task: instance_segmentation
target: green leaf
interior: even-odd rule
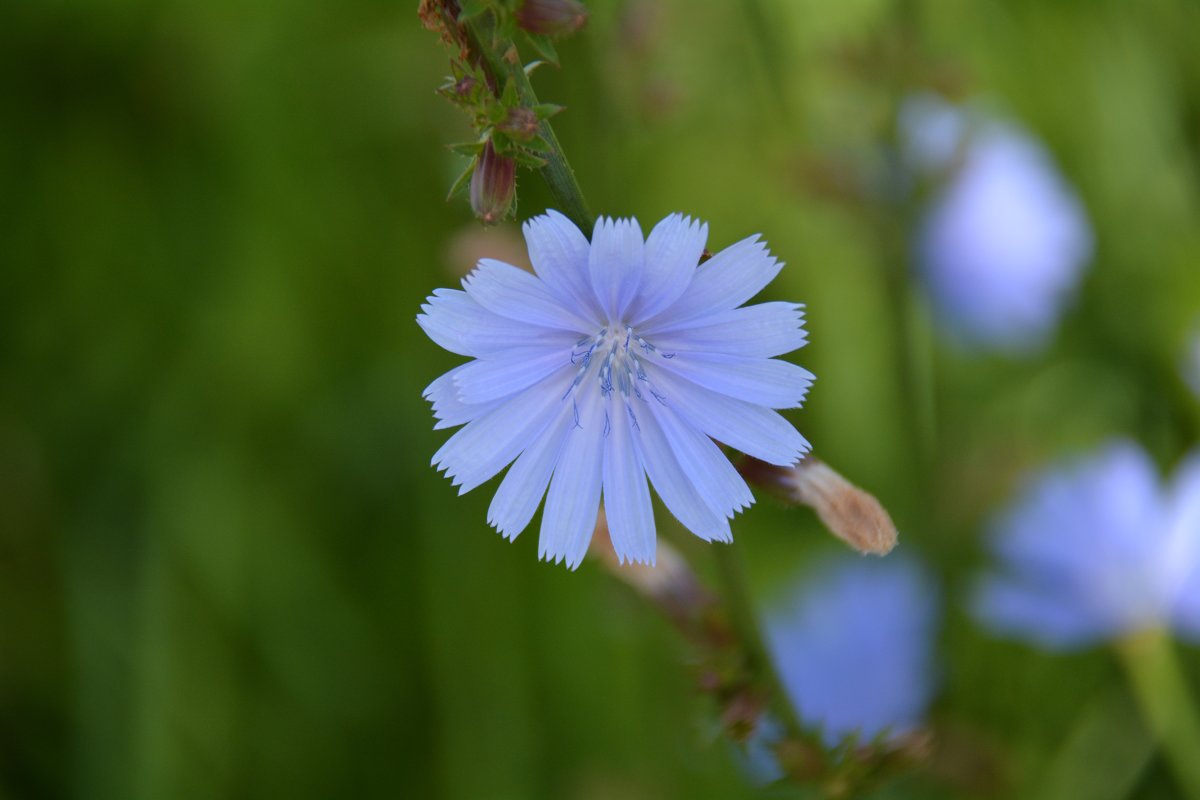
[[[518,165],[534,169],[539,169],[548,163],[546,160],[522,149],[517,149],[510,155]]]
[[[543,35],[531,34],[527,34],[527,39],[537,52],[541,55],[544,60],[557,66],[559,63],[559,58],[556,50],[550,38]]]
[[[544,120],[557,114],[564,110],[565,106],[549,103],[533,105],[532,109],[539,120]]]
[[[483,149],[484,139],[479,141],[458,143],[447,145],[448,149],[455,153],[472,157],[478,154]]]
[[[466,167],[453,184],[447,195],[447,201],[452,199],[466,189],[473,174],[477,161],[475,158],[471,158],[468,162]]]
[[[517,82],[511,78],[507,78],[506,82],[500,98],[500,103],[505,109],[520,105],[520,99],[518,91]]]
[[[486,13],[492,6],[491,0],[465,0],[462,4],[457,19],[460,24]]]
[[[528,151],[539,153],[548,152],[552,149],[548,141],[539,135],[524,144],[524,146]]]

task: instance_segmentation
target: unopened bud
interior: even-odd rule
[[[540,124],[536,113],[532,109],[518,106],[510,109],[502,122],[497,125],[498,129],[520,141],[526,142],[530,140],[537,134]]]
[[[477,84],[477,80],[470,75],[466,75],[454,83],[453,90],[458,97],[464,99],[468,98]]]
[[[572,33],[582,28],[586,23],[588,16],[587,10],[578,0],[523,0],[515,16],[519,26],[529,33],[551,36],[559,36]]]
[[[490,139],[478,157],[470,185],[470,202],[476,217],[485,224],[494,224],[504,219],[508,214],[515,196],[515,161],[496,153]]]
[[[852,484],[825,463],[809,454],[793,468],[779,467],[754,459],[747,459],[739,468],[747,479],[774,491],[785,499],[813,508],[823,523],[833,534],[860,553],[885,555],[896,546],[898,533],[889,515],[875,497]]]

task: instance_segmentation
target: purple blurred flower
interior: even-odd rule
[[[1035,348],[1049,339],[1092,254],[1093,236],[1084,209],[1042,145],[1015,125],[971,117],[953,107],[929,102],[906,106],[901,121],[908,161],[918,170],[945,170],[961,152],[961,163],[928,211],[918,235],[916,253],[923,278],[939,318],[955,338],[968,345],[1021,353]]]
[[[1179,467],[1171,484],[1164,488],[1153,463],[1140,447],[1130,442],[1116,442],[1094,454],[1045,471],[1031,481],[1012,507],[998,520],[991,543],[1000,567],[977,585],[973,606],[977,617],[996,632],[1026,639],[1053,650],[1077,648],[1146,628],[1166,626],[1189,638],[1200,637],[1200,453],[1193,454]]]
[[[805,344],[800,306],[779,301],[746,306],[783,268],[756,235],[730,246],[697,267],[706,243],[707,226],[677,214],[660,221],[645,239],[636,220],[599,219],[590,241],[565,216],[552,212],[526,222],[524,230],[535,275],[499,261],[483,259],[458,290],[436,290],[416,319],[431,339],[449,351],[473,358],[434,381],[425,391],[440,428],[463,425],[432,458],[464,493],[488,481],[512,462],[489,507],[488,521],[507,538],[515,538],[530,522],[545,494],[539,556],[576,567],[589,547],[602,491],[612,544],[621,561],[654,563],[656,534],[647,477],[666,506],[689,530],[705,540],[731,541],[729,518],[753,502],[749,488],[713,439],[775,465],[792,465],[810,448],[806,441],[775,409],[799,407],[814,377],[806,369],[774,358]]]
[[[933,697],[936,683],[935,644],[938,622],[938,594],[928,573],[914,561],[895,555],[882,560],[842,556],[822,563],[800,582],[790,600],[769,617],[766,632],[783,682],[804,723],[819,729],[830,746],[854,732],[869,738],[885,731],[897,735],[919,726]]]

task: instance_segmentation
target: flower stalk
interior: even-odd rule
[[[748,587],[744,568],[738,551],[731,544],[715,543],[713,549],[723,598],[730,621],[744,650],[747,670],[770,695],[771,705],[777,717],[783,725],[788,738],[804,739],[803,726],[776,670],[774,660],[766,645]]]
[[[1138,705],[1159,743],[1184,796],[1196,800],[1200,800],[1200,724],[1184,673],[1168,632],[1161,628],[1136,633],[1117,642],[1116,650]]]
[[[494,20],[487,13],[467,20],[463,26],[466,38],[466,47],[478,59],[494,86],[506,86],[511,81],[522,106],[532,108],[541,105],[528,78],[527,67],[521,65],[512,40],[495,38]],[[538,154],[545,163],[537,169],[548,186],[561,212],[584,231],[592,230],[595,220],[587,205],[574,173],[548,119],[540,119],[537,134],[544,143]]]

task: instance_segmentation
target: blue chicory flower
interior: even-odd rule
[[[1200,452],[1193,454],[1179,467],[1171,486],[1164,488],[1153,463],[1139,445],[1123,441],[1035,476],[997,523],[990,543],[1000,567],[977,584],[973,605],[976,616],[996,633],[1022,638],[1049,649],[1075,649],[1147,628],[1168,627],[1188,638],[1200,638]]]
[[[417,321],[436,344],[473,359],[438,378],[425,390],[440,428],[463,425],[432,458],[464,493],[482,484],[512,462],[490,505],[488,521],[507,538],[515,538],[530,522],[544,494],[539,557],[577,567],[590,544],[602,492],[612,543],[621,561],[654,563],[656,535],[647,476],[665,505],[682,524],[704,540],[731,541],[729,519],[754,501],[747,485],[713,439],[775,465],[793,465],[809,448],[807,441],[774,409],[799,407],[814,377],[806,369],[774,358],[805,344],[801,306],[778,301],[742,307],[774,278],[782,267],[756,235],[730,246],[697,267],[707,239],[707,226],[677,214],[665,218],[644,238],[636,220],[599,219],[590,242],[567,218],[553,211],[526,222],[523,229],[536,275],[488,258],[463,280],[464,291],[439,289],[428,299]]]
[[[918,106],[902,122],[910,132],[909,158],[917,169],[948,168],[956,151],[962,160],[926,214],[917,236],[916,257],[937,317],[952,336],[965,345],[1019,354],[1038,348],[1050,338],[1092,255],[1093,235],[1083,207],[1041,144],[1014,124],[982,119],[972,126],[966,113],[943,105],[935,112]],[[954,137],[965,137],[951,147]]]
[[[769,616],[766,631],[781,679],[803,722],[820,730],[830,747],[854,733],[868,739],[885,732],[895,735],[910,731],[922,722],[937,685],[935,646],[938,624],[938,593],[930,576],[915,560],[899,556],[878,559],[842,556],[821,563],[801,580],[789,600]]]

